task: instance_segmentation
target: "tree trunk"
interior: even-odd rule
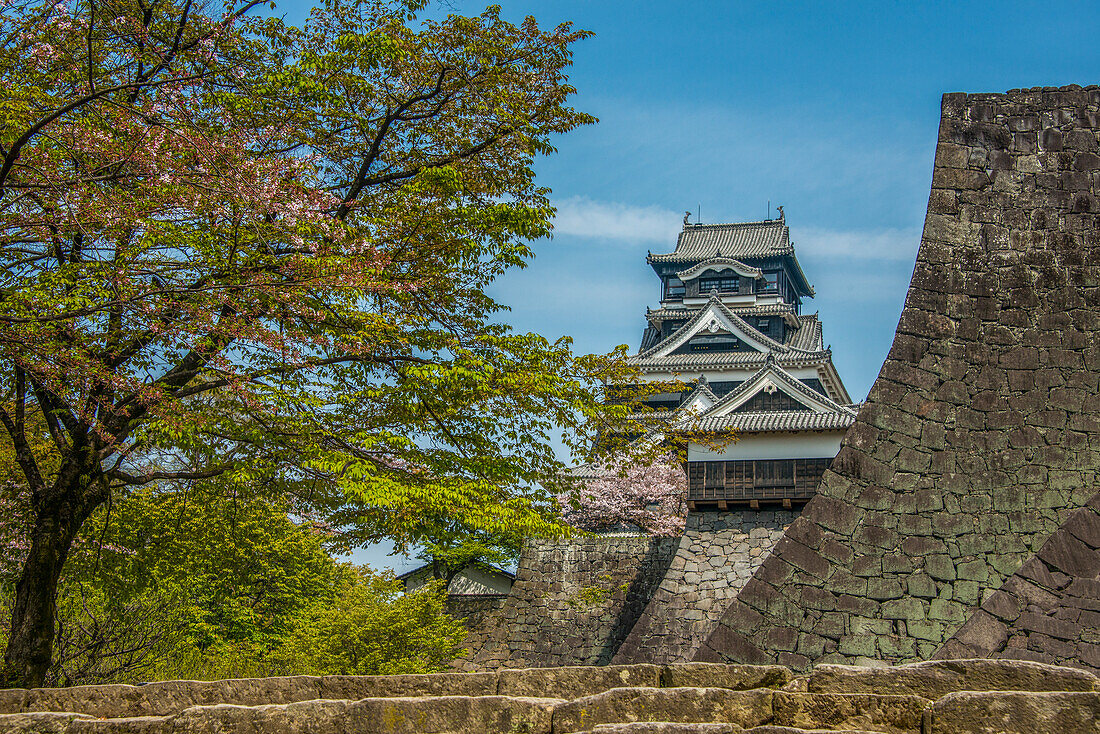
[[[87,477],[79,477],[70,488],[54,487],[52,494],[60,499],[38,510],[31,536],[30,550],[17,585],[9,639],[4,658],[3,682],[5,687],[42,687],[51,663],[55,629],[58,584],[71,546],[82,524],[101,501],[88,502],[84,482]]]

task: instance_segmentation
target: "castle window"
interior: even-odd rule
[[[704,295],[709,293],[713,290],[722,293],[735,293],[739,292],[740,280],[737,276],[732,277],[704,278],[699,280],[700,294]]]
[[[727,334],[717,334],[713,335],[696,335],[689,341],[687,345],[690,351],[715,352],[740,351],[743,343],[733,335]]]
[[[779,272],[764,272],[764,283],[760,291],[762,293],[779,293]]]
[[[670,276],[666,282],[665,293],[665,299],[682,299],[685,293],[685,287],[683,283],[680,279]]]

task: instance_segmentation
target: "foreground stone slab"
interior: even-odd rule
[[[1024,661],[971,659],[967,660],[931,661],[884,668],[821,664],[813,669],[808,680],[808,691],[822,693],[873,693],[915,695],[930,699],[937,699],[950,693],[960,691],[1100,691],[1100,677],[1083,670]]]
[[[495,673],[440,674],[377,676],[304,676],[212,681],[165,681],[136,686],[118,684],[50,689],[0,689],[0,714],[40,711],[59,711],[83,713],[102,718],[165,716],[196,706],[227,704],[243,706],[290,703],[320,699],[340,699],[355,700],[372,697],[447,696],[497,695],[497,678]]]
[[[82,734],[318,734],[330,732],[345,734],[482,734],[486,732],[522,732],[526,734],[550,734],[553,708],[559,700],[486,696],[466,697],[371,698],[358,701],[319,700],[249,707],[229,705],[193,707],[169,716],[96,719],[85,715],[29,713],[0,715],[0,731]]]
[[[60,734],[73,731],[72,725],[75,720],[83,720],[87,722],[95,722],[94,718],[85,714],[81,714],[50,712],[30,712],[32,713],[0,715],[0,731],[11,734]]]
[[[560,704],[554,711],[554,734],[564,734],[588,730],[602,724],[645,722],[694,723],[732,723],[745,728],[770,722],[772,715],[772,691],[765,689],[749,691],[736,691],[718,688],[692,688],[636,689],[620,688]]]
[[[615,688],[634,687],[645,687],[656,688],[661,686],[662,667],[656,665],[640,664],[596,667],[592,666],[574,666],[551,668],[505,669],[498,672],[496,693],[500,695],[571,699],[592,695]]]
[[[137,686],[115,684],[51,689],[0,689],[0,713],[14,713],[36,711],[61,711],[82,713],[105,718],[164,715],[178,712],[193,706],[226,703],[241,705],[257,705],[271,703],[288,703],[321,698],[319,677],[292,677],[211,681],[166,681]]]
[[[744,731],[740,726],[733,724],[711,723],[682,723],[660,722],[634,722],[636,723],[598,725],[591,730],[590,734],[737,734]]]
[[[880,734],[882,733],[863,729],[805,729],[793,727],[770,725],[764,725],[764,726],[743,730],[747,734]]]
[[[773,699],[774,725],[808,729],[830,729],[868,730],[901,734],[920,734],[924,709],[932,702],[919,696],[902,695],[800,693],[777,691]]]
[[[663,671],[661,677],[661,687],[695,687],[726,688],[734,690],[750,690],[758,688],[779,688],[792,680],[794,674],[786,667],[774,665],[732,665],[699,662],[668,665]]]
[[[498,694],[497,674],[488,672],[476,673],[460,673],[414,674],[379,676],[323,676],[318,679],[320,698],[357,700],[365,698],[386,697],[463,696],[482,696]]]
[[[1100,731],[1100,693],[1072,692],[957,692],[943,697],[934,704],[932,710],[932,731],[936,734],[1071,734]]]

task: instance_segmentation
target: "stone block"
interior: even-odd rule
[[[930,598],[937,596],[937,586],[935,581],[927,574],[919,573],[909,576],[906,580],[906,585],[908,593],[911,597]]]
[[[775,665],[734,665],[707,663],[679,663],[665,666],[661,675],[661,686],[666,688],[681,687],[720,688],[735,690],[750,690],[760,688],[777,688],[789,682],[793,676],[790,670],[784,667]]]
[[[904,594],[900,581],[894,578],[868,578],[867,595],[869,598],[881,601],[892,599],[900,599]]]
[[[884,602],[881,606],[881,614],[886,619],[921,620],[929,616],[925,603],[919,599],[911,597],[905,597]]]
[[[496,693],[503,696],[572,699],[595,694],[615,688],[630,687],[660,687],[663,669],[659,665],[637,664],[636,665],[576,666],[501,670],[498,674],[498,685]]]
[[[171,715],[140,718],[114,718],[91,720],[80,715],[0,714],[0,730],[7,732],[64,732],[70,734],[156,734],[175,732],[269,732],[283,734],[312,734],[316,732],[337,731],[347,734],[470,734],[486,732],[529,732],[533,734],[551,734],[551,722],[554,706],[562,702],[551,699],[527,699],[492,696],[482,697],[446,697],[367,698],[358,701],[336,700],[311,700],[279,705],[235,706],[225,704],[192,707]],[[49,729],[64,717],[70,718],[65,727]],[[28,726],[28,719],[39,719]]]
[[[772,691],[765,689],[749,691],[735,691],[726,689],[682,687],[658,689],[614,689],[597,695],[557,704],[553,714],[553,734],[565,734],[589,730],[600,724],[646,722],[692,723],[697,722],[729,723],[748,728],[770,722],[772,718]]]
[[[774,724],[805,729],[825,729],[834,731],[838,729],[865,730],[903,734],[920,734],[924,709],[931,702],[918,696],[904,695],[806,693],[792,693],[780,691],[774,697]]]
[[[1100,677],[1083,670],[1023,661],[971,659],[967,660],[937,660],[880,668],[870,668],[840,665],[817,665],[810,674],[807,685],[809,691],[824,693],[888,693],[920,696],[927,699],[937,699],[959,690],[982,691],[1099,691]]]
[[[737,734],[744,731],[741,727],[733,724],[711,723],[682,723],[660,722],[637,722],[633,723],[618,723],[597,725],[591,730],[591,734]],[[754,727],[751,731],[759,731],[760,727]]]
[[[952,693],[935,702],[932,712],[933,731],[937,734],[1067,734],[1071,732],[1094,732],[1100,729],[1100,694],[1079,692],[976,692],[967,691]]]

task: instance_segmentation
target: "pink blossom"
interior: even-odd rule
[[[670,452],[649,463],[631,457],[626,457],[608,465],[584,468],[593,475],[584,481],[581,489],[574,495],[559,496],[559,502],[566,508],[565,519],[580,529],[595,531],[636,527],[655,535],[677,535],[683,531],[685,514],[686,479],[682,465]]]

